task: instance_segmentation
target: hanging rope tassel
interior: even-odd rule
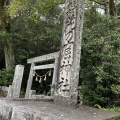
[[[48,76],[51,76],[51,71],[50,69]]]
[[[44,81],[46,81],[46,76],[45,74]]]
[[[33,77],[34,75],[36,77],[35,81],[38,81],[40,84],[42,81],[43,76],[44,77],[44,81],[46,81],[47,75],[50,76],[51,76],[52,70],[50,69],[47,73],[41,76],[37,74],[37,73],[34,69],[33,73]],[[39,77],[40,79],[41,80],[38,79]]]
[[[42,78],[40,77],[39,83],[43,82],[42,81]]]
[[[35,80],[38,81],[38,77],[37,75]]]

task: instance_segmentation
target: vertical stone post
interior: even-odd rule
[[[29,93],[29,99],[32,99],[32,95],[36,95],[36,90],[30,90]]]
[[[33,71],[34,73],[33,68],[35,65],[35,63],[31,63],[31,66],[28,80],[27,85],[25,97],[26,99],[29,98],[29,93],[31,89],[33,80],[33,73],[34,75]]]
[[[9,85],[7,96],[7,98],[12,98],[12,95],[13,89],[12,85]]]
[[[24,70],[24,66],[22,65],[16,65],[14,76],[13,82],[12,87],[13,85],[12,98],[17,99],[19,98],[21,87],[22,81]]]
[[[73,106],[77,104],[77,98],[78,90],[77,92],[79,77],[80,63],[81,47],[82,33],[83,23],[84,5],[84,0],[66,0],[65,13],[64,18],[64,22],[63,35],[61,44],[60,55],[60,66],[58,83],[57,88],[57,93],[55,97],[55,103],[60,104]]]
[[[57,78],[58,68],[58,58],[56,58],[55,61],[54,71],[53,76],[51,90],[51,96],[54,96],[56,89]]]

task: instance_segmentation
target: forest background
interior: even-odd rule
[[[27,59],[30,58],[58,51],[60,50],[60,43],[62,34],[64,7],[65,0],[11,0],[0,0],[0,85],[9,86],[12,82],[13,78],[13,74],[15,65],[20,64],[25,65],[24,79],[22,85],[22,93],[26,92],[25,91],[30,67],[27,63]],[[81,87],[82,96],[83,104],[91,106],[95,106],[107,107],[113,106],[116,96],[120,98],[120,4],[119,0],[85,0],[85,6],[84,21],[83,34],[82,47],[81,62],[80,77],[79,84]],[[40,84],[34,81],[33,84],[32,89],[36,89],[38,94],[48,94],[50,89],[51,77],[47,77],[47,81]],[[46,73],[46,71],[40,71],[41,75]]]

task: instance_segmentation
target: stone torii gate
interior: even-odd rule
[[[26,99],[29,98],[29,93],[31,89],[33,80],[33,76],[34,70],[48,69],[53,68],[54,70],[52,82],[51,92],[51,96],[54,96],[55,91],[55,87],[54,87],[56,83],[57,74],[58,72],[57,73],[58,69],[58,64],[59,52],[54,52],[56,53],[53,53],[37,57],[28,59],[27,62],[29,64],[31,64],[31,66],[29,75],[27,85],[25,97]],[[54,60],[54,64],[40,65],[36,65],[36,63],[42,63],[40,62],[51,61],[49,60]]]

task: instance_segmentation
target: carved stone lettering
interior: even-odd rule
[[[63,66],[72,65],[73,59],[73,44],[67,44],[67,46],[65,46],[62,52],[61,66],[62,67]]]
[[[75,20],[76,22],[76,9],[75,0],[72,4],[72,2],[68,2],[70,3],[67,5],[66,13],[65,11],[66,16],[66,20],[65,23],[66,23],[64,31],[63,40],[64,41],[63,45],[70,44],[68,43],[74,42],[75,35],[74,37],[75,33],[75,31],[74,31],[76,24]]]
[[[55,100],[57,104],[62,103],[65,105],[71,105],[73,106],[77,104],[77,94],[79,78],[80,65],[81,49],[82,34],[83,22],[84,5],[84,1],[86,0],[66,0],[66,3],[64,17],[64,25],[63,29],[61,45],[60,54],[59,71],[58,76],[58,80],[56,90],[56,95],[58,98],[56,99],[59,99],[59,103]]]
[[[73,31],[70,27],[72,26],[68,26],[68,28],[67,28],[65,33],[64,34],[63,41],[65,42],[62,44],[66,45],[70,43],[73,43],[74,41],[74,36],[75,38],[74,34],[75,36],[74,32],[75,34],[74,29]]]
[[[71,2],[67,5],[67,9],[65,10],[66,18],[66,24],[69,25],[70,25],[72,20],[76,18],[76,4],[74,4],[75,2],[75,0],[73,4],[73,2]]]
[[[67,96],[65,95],[69,96],[70,84],[70,78],[71,70],[71,66],[73,63],[74,44],[75,40],[75,34],[76,20],[76,16],[77,12],[76,7],[77,7],[76,2],[75,0],[68,1],[68,4],[66,5],[65,16],[66,16],[63,36],[63,41],[62,46],[63,48],[61,52],[61,62],[60,67],[61,67],[59,79],[58,88],[59,94],[63,95]]]
[[[63,67],[62,69],[61,67],[59,79],[60,80],[60,84],[59,88],[60,86],[59,90],[59,94],[64,94],[62,95],[67,94],[65,92],[69,93],[70,87],[70,80],[69,82],[70,78],[70,73],[72,72],[70,72],[68,67]],[[67,68],[68,68],[68,69],[67,70]],[[69,95],[69,94],[68,93],[68,95]]]

